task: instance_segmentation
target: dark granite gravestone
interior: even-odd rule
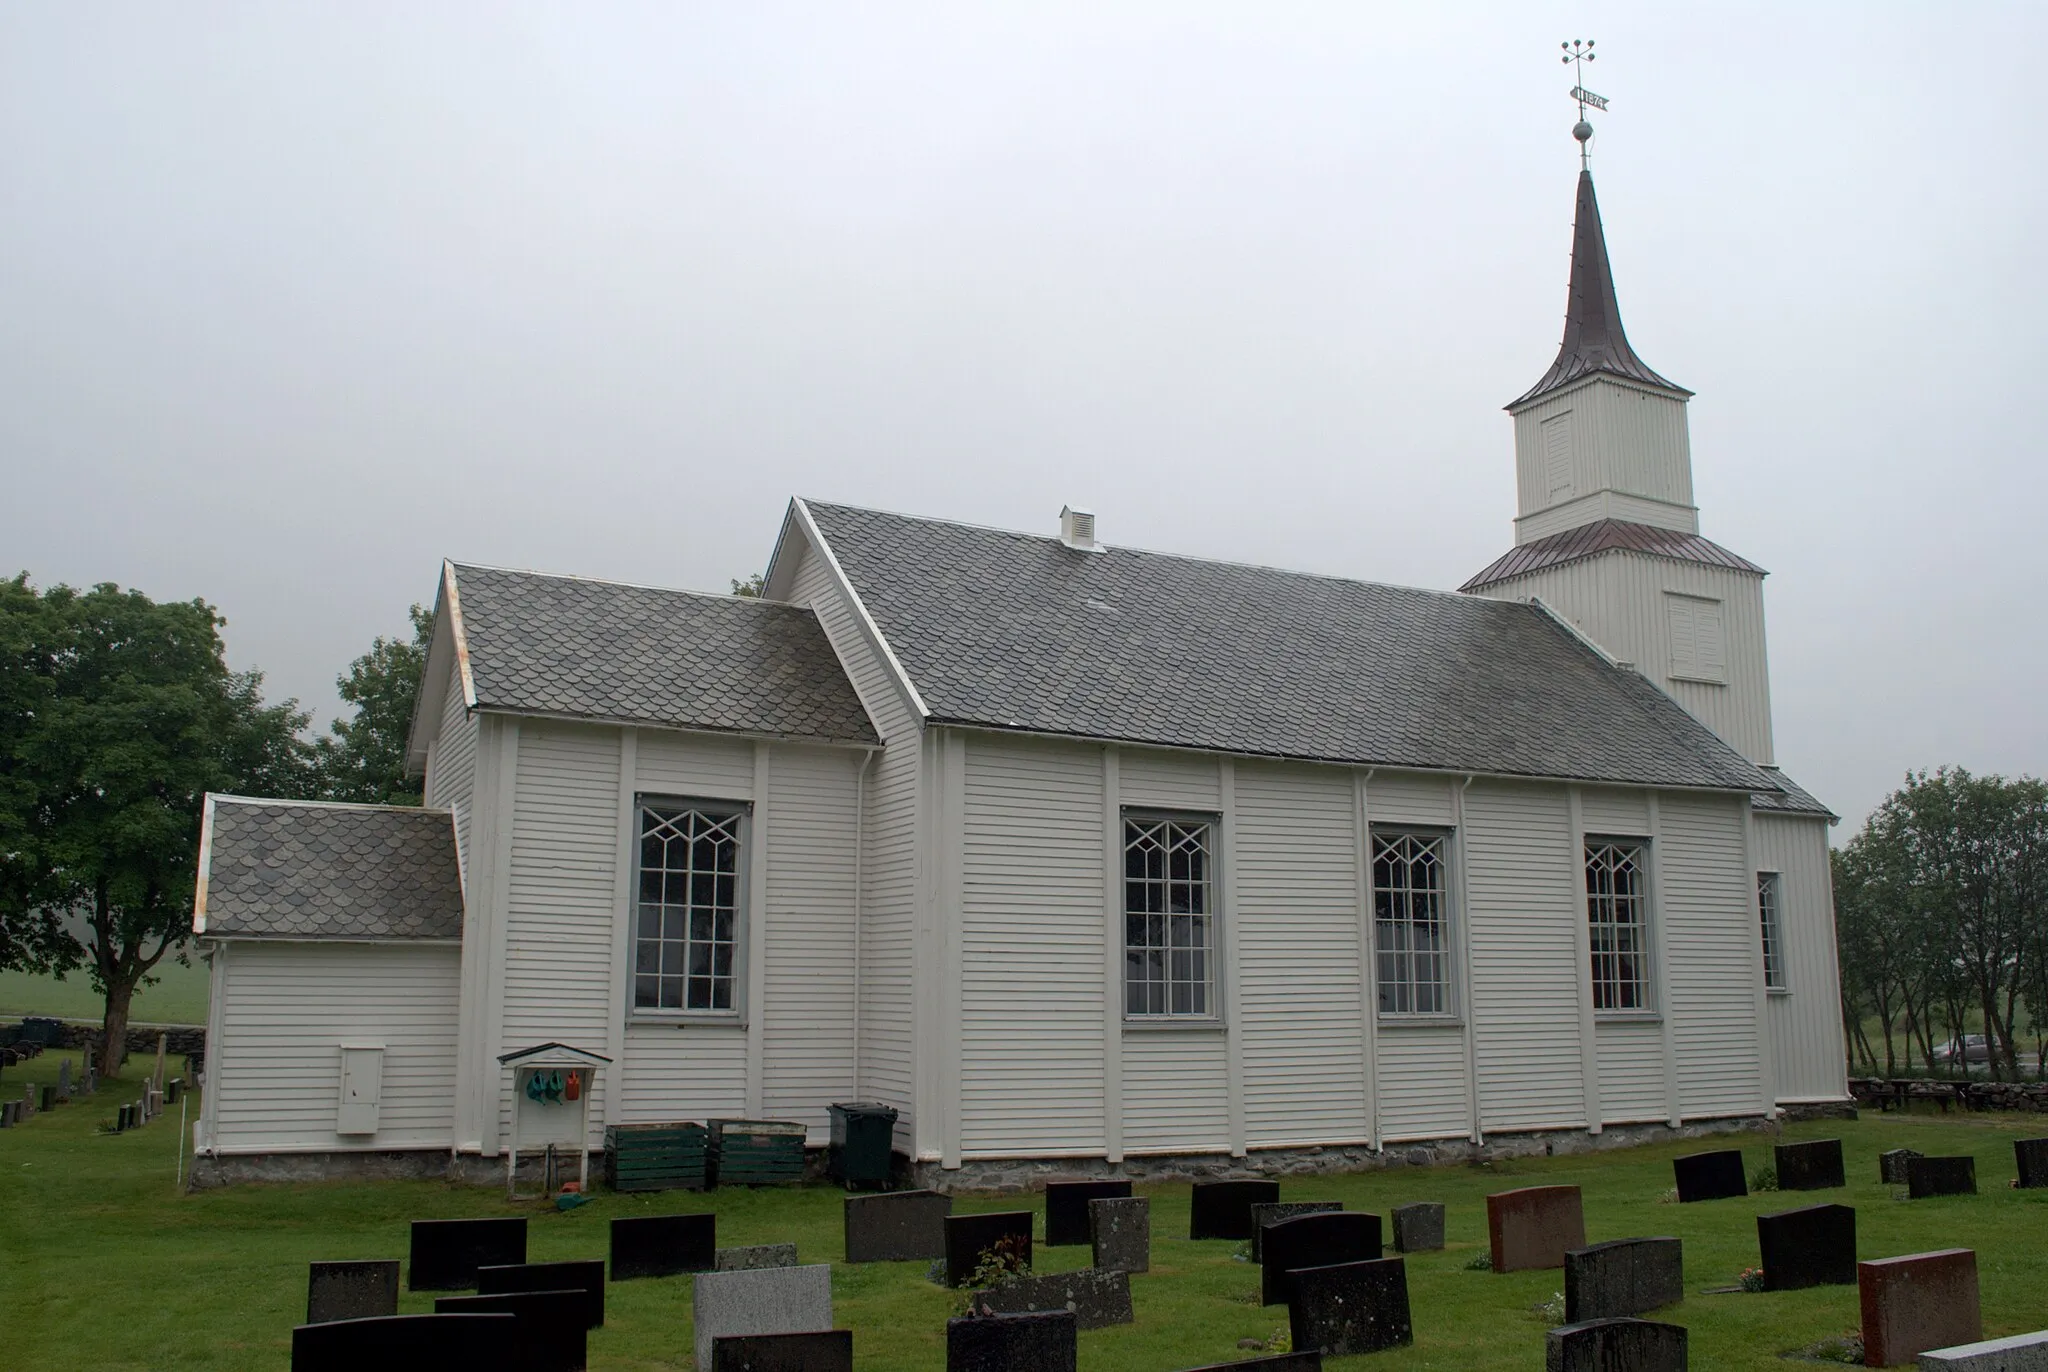
[[[711,1372],[853,1372],[853,1336],[849,1329],[801,1333],[725,1336],[714,1339]]]
[[[1546,1336],[1546,1372],[1687,1372],[1687,1332],[1683,1327],[1637,1319],[1617,1318],[1573,1324],[1550,1330]]]
[[[338,1320],[397,1315],[400,1283],[400,1263],[396,1260],[318,1261],[310,1263],[306,1324],[315,1324]]]
[[[1182,1372],[1323,1372],[1322,1354],[1315,1352],[1295,1352],[1250,1359],[1224,1364],[1216,1364],[1182,1370]]]
[[[1729,1149],[1685,1155],[1672,1160],[1680,1203],[1689,1203],[1746,1196],[1748,1192],[1742,1154],[1739,1150]]]
[[[1903,1186],[1908,1185],[1907,1166],[1911,1159],[1926,1156],[1912,1149],[1898,1149],[1888,1151],[1880,1155],[1880,1181],[1888,1185]]]
[[[1264,1306],[1288,1302],[1291,1288],[1289,1273],[1295,1269],[1336,1265],[1380,1259],[1382,1247],[1382,1220],[1377,1214],[1343,1212],[1306,1215],[1276,1223],[1262,1231],[1261,1302]]]
[[[2014,1140],[2017,1174],[2017,1183],[2020,1188],[2031,1188],[2048,1187],[2048,1138]]]
[[[411,1246],[408,1267],[408,1289],[418,1291],[475,1289],[479,1267],[523,1263],[526,1255],[526,1218],[501,1218],[413,1221],[411,1227]]]
[[[634,1278],[671,1276],[712,1269],[715,1261],[715,1216],[710,1214],[620,1218],[610,1221],[610,1280],[615,1282]]]
[[[517,1322],[516,1335],[520,1353],[511,1365],[520,1372],[582,1372],[587,1362],[586,1293],[575,1288],[436,1297],[436,1314],[511,1314]]]
[[[783,1243],[722,1248],[715,1250],[713,1268],[717,1271],[741,1271],[798,1266],[797,1244]]]
[[[1830,1139],[1806,1142],[1775,1145],[1774,1164],[1780,1191],[1794,1191],[1841,1188],[1846,1185],[1841,1139]]]
[[[595,1329],[603,1326],[605,1305],[605,1264],[599,1260],[578,1260],[479,1267],[477,1293],[484,1295],[537,1291],[580,1290],[586,1294],[585,1310],[586,1328]]]
[[[1369,1353],[1414,1342],[1403,1258],[1391,1257],[1292,1270],[1289,1306],[1291,1346],[1334,1356]]]
[[[1106,1271],[1091,1268],[1016,1279],[974,1294],[975,1307],[997,1314],[1020,1314],[1064,1310],[1074,1314],[1079,1329],[1086,1330],[1130,1323],[1134,1320],[1128,1273],[1121,1271]]]
[[[945,1256],[945,1219],[951,1214],[952,1198],[927,1190],[848,1196],[844,1202],[844,1260],[850,1263],[897,1261],[928,1261]]]
[[[486,1367],[518,1367],[519,1353],[517,1318],[506,1314],[420,1314],[337,1321],[299,1326],[293,1330],[291,1372],[363,1372],[367,1369]]]
[[[1496,1273],[1563,1267],[1567,1250],[1586,1247],[1581,1192],[1577,1186],[1526,1187],[1489,1195],[1487,1201],[1491,1265]]]
[[[1250,1214],[1251,1204],[1279,1202],[1279,1182],[1247,1179],[1247,1181],[1196,1182],[1191,1189],[1190,1239],[1251,1240],[1254,1232]]]
[[[1262,1262],[1262,1231],[1271,1224],[1306,1215],[1343,1212],[1344,1204],[1337,1201],[1298,1201],[1254,1204],[1251,1208],[1253,1228],[1250,1244],[1252,1262]]]
[[[1565,1320],[1569,1324],[1639,1315],[1683,1300],[1681,1241],[1673,1236],[1614,1240],[1568,1251],[1565,1257]]]
[[[1974,1168],[1974,1158],[1969,1156],[1919,1157],[1908,1161],[1907,1178],[1910,1198],[1915,1199],[1946,1195],[1975,1194],[1977,1190]]]
[[[981,1263],[983,1255],[1007,1239],[1011,1254],[1028,1266],[1030,1261],[1033,1213],[1024,1211],[947,1216],[944,1221],[945,1257],[948,1286],[958,1287],[967,1283]]]
[[[1045,1188],[1046,1208],[1046,1246],[1084,1245],[1090,1242],[1087,1203],[1095,1199],[1129,1198],[1133,1194],[1128,1180],[1112,1181],[1049,1182]]]
[[[1446,1211],[1443,1203],[1419,1202],[1395,1207],[1391,1213],[1394,1250],[1401,1253],[1410,1253],[1442,1250],[1445,1244]]]
[[[1925,1351],[1978,1341],[1982,1334],[1976,1254],[1969,1249],[1951,1249],[1858,1263],[1858,1283],[1862,1334],[1867,1366],[1884,1367],[1909,1362]]]
[[[1138,1273],[1149,1272],[1150,1234],[1148,1198],[1102,1198],[1089,1202],[1092,1266],[1098,1269]]]
[[[1032,1314],[985,1316],[950,1319],[947,1324],[947,1372],[1077,1372],[1078,1332],[1075,1316],[1069,1311]]]
[[[1834,1204],[1805,1207],[1756,1217],[1765,1289],[1775,1291],[1802,1289],[1820,1285],[1850,1285],[1856,1282],[1856,1225],[1853,1207]]]

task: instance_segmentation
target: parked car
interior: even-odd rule
[[[1949,1063],[1960,1059],[1965,1065],[1989,1062],[1989,1050],[1986,1036],[1978,1034],[1964,1035],[1960,1041],[1952,1039],[1934,1048],[1934,1056],[1937,1061]]]

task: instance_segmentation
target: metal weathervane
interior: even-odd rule
[[[1609,107],[1607,99],[1583,87],[1583,66],[1595,60],[1594,40],[1574,40],[1560,45],[1564,50],[1561,62],[1575,66],[1575,84],[1569,95],[1579,106],[1579,118],[1572,131],[1573,138],[1581,145],[1582,168],[1589,166],[1589,143],[1594,130],[1585,116],[1588,108],[1604,111]]]

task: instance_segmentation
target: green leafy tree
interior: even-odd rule
[[[414,603],[410,608],[412,639],[376,637],[369,652],[355,659],[336,683],[341,699],[353,708],[352,718],[334,720],[330,736],[317,740],[317,766],[323,798],[378,804],[419,805],[423,799],[419,779],[406,777],[405,754],[434,624],[433,613]]]
[[[749,598],[760,598],[764,595],[765,573],[756,572],[744,580],[730,579],[731,594],[738,597]]]

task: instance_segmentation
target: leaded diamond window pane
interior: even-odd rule
[[[1649,1009],[1646,848],[1640,843],[1621,841],[1593,841],[1586,845],[1586,881],[1592,987],[1596,1011],[1643,1011]]]
[[[734,1008],[738,887],[737,876],[742,816],[694,808],[650,804],[640,807],[640,917],[636,937],[634,995],[637,1008],[728,1011]]]
[[[1441,955],[1447,943],[1448,900],[1445,858],[1446,840],[1443,835],[1375,831],[1372,837],[1375,964],[1380,1014],[1447,1014],[1451,1008],[1447,960]]]
[[[1765,984],[1768,989],[1783,990],[1787,985],[1780,913],[1780,875],[1772,872],[1760,872],[1757,879],[1758,905]]]
[[[1157,817],[1127,817],[1125,824],[1125,865],[1126,1015],[1213,1017],[1212,963],[1206,952],[1211,945],[1212,898],[1211,887],[1213,825],[1206,821]]]

